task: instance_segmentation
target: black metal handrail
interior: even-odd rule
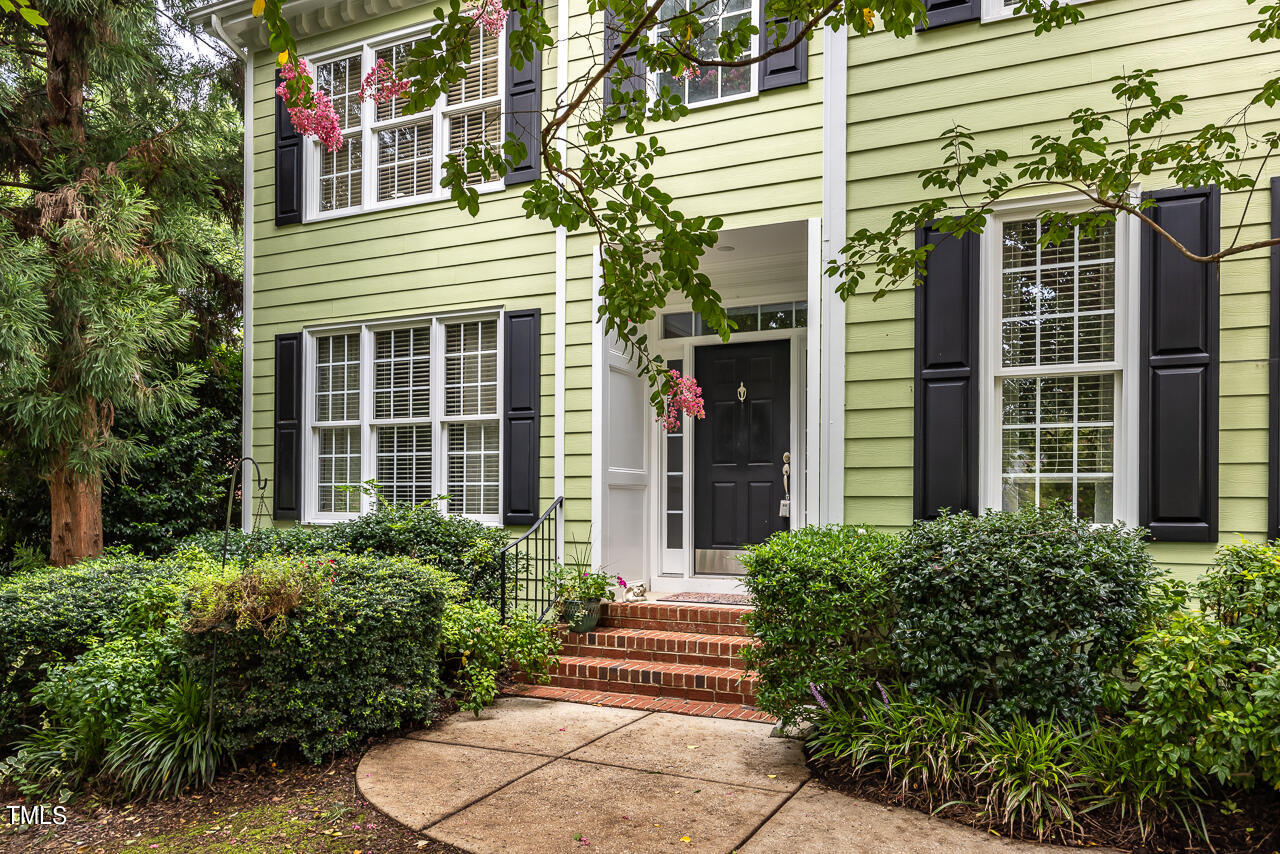
[[[499,552],[497,560],[501,592],[500,613],[503,624],[507,623],[510,607],[524,608],[537,616],[539,620],[544,619],[556,601],[556,583],[562,543],[560,529],[564,496],[558,496],[526,532]]]

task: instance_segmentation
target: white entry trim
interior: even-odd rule
[[[600,246],[595,246],[592,252],[592,297],[591,378],[591,442],[592,464],[591,493],[591,567],[598,570],[602,561],[602,544],[600,540],[600,522],[603,518],[604,461],[603,457],[604,393],[605,354],[603,328],[597,318],[601,303],[600,290],[602,282],[601,255]]]
[[[838,278],[824,276],[822,268],[838,257],[845,241],[847,229],[847,172],[848,168],[847,83],[849,30],[826,27],[823,31],[823,90],[822,215],[821,262],[818,272],[821,300],[810,297],[810,306],[819,306],[821,337],[810,343],[811,351],[821,355],[821,390],[814,395],[821,401],[821,435],[815,460],[821,460],[822,481],[820,506],[811,519],[824,523],[844,522],[845,315],[846,305],[836,292]],[[817,254],[811,247],[811,257]]]

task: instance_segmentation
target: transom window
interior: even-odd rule
[[[655,74],[658,91],[664,87],[681,96],[684,102],[692,106],[747,96],[754,93],[754,65],[739,67],[716,67],[699,69],[689,78],[677,78],[666,72]],[[756,4],[751,0],[667,0],[660,14],[661,19],[668,19],[686,10],[693,9],[705,28],[695,44],[697,57],[707,59],[719,59],[717,42],[721,32],[732,29],[743,21],[753,21]],[[656,36],[661,39],[672,34],[666,25],[657,27]]]
[[[445,197],[440,184],[444,159],[473,141],[499,145],[502,139],[502,54],[506,35],[490,36],[477,27],[472,33],[471,58],[465,78],[454,84],[435,106],[418,113],[407,113],[407,99],[398,97],[383,104],[359,100],[360,84],[379,58],[401,72],[416,41],[411,38],[391,43],[361,45],[347,54],[315,63],[317,87],[332,97],[344,138],[343,148],[329,153],[315,140],[309,142],[306,202],[309,219]],[[479,182],[478,173],[471,176],[473,182]]]
[[[318,520],[347,517],[372,508],[374,499],[364,485],[371,480],[382,501],[417,504],[447,495],[447,511],[496,522],[500,508],[498,333],[496,316],[422,320],[411,324],[369,324],[356,329],[317,333],[312,337],[309,375],[311,462],[315,487],[310,516]]]
[[[1122,372],[1117,350],[1117,246],[1115,225],[1106,225],[1090,236],[1077,229],[1066,241],[1054,246],[1040,246],[1044,226],[1038,217],[1000,222],[1000,248],[997,260],[999,273],[998,362],[994,372],[998,419],[1000,506],[1007,510],[1059,500],[1070,504],[1080,517],[1101,523],[1114,520],[1116,509],[1116,444]]]

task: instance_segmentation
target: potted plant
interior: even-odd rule
[[[622,580],[604,571],[595,571],[588,569],[573,569],[562,567],[558,584],[558,597],[563,602],[562,618],[572,632],[589,632],[597,626],[600,616],[601,602],[606,599],[612,601],[614,596],[611,586],[616,581],[625,586]]]

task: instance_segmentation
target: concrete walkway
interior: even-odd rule
[[[890,808],[847,797],[810,780],[798,741],[770,737],[769,724],[590,706],[518,697],[503,699],[477,719],[468,713],[456,715],[431,728],[374,748],[362,760],[357,771],[360,793],[387,815],[426,836],[476,854],[565,852],[586,849],[613,854],[644,854],[666,851],[713,854],[834,854],[890,854],[958,852],[965,854],[1045,854],[1063,849],[1015,843],[910,810]]]

